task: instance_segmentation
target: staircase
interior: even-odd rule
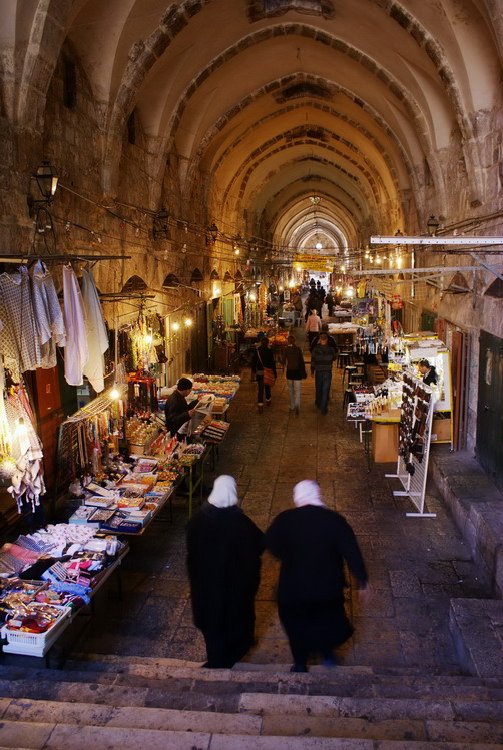
[[[415,670],[360,667],[312,668],[309,674],[290,674],[287,666],[240,664],[232,670],[203,670],[196,664],[168,659],[90,655],[70,659],[63,670],[0,665],[0,748],[38,748],[46,750],[86,750],[93,748],[148,750],[317,750],[491,750],[503,747],[503,678],[425,674]]]

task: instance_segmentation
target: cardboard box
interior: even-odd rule
[[[384,423],[374,422],[372,425],[372,458],[375,463],[392,463],[398,460],[398,423]]]
[[[442,418],[434,417],[432,421],[431,442],[451,442],[451,418]]]

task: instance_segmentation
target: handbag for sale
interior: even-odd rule
[[[276,382],[276,378],[274,372],[272,368],[264,367],[264,384],[269,386],[273,386]]]

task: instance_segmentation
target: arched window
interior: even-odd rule
[[[149,288],[148,287],[145,281],[137,275],[132,275],[127,281],[122,288],[122,293],[131,293],[135,292],[137,293],[145,291]]]

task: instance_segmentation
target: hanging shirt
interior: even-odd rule
[[[56,366],[56,346],[66,346],[66,334],[62,312],[52,276],[43,263],[39,260],[33,268],[31,276],[33,305],[36,317],[36,323],[41,351],[41,367],[48,368]]]
[[[83,370],[88,358],[88,349],[85,316],[80,288],[75,273],[71,267],[63,266],[64,319],[67,336],[64,358],[65,368],[65,379],[69,385],[80,386],[83,382]]]
[[[92,273],[84,269],[82,280],[82,297],[86,321],[87,343],[89,356],[83,368],[83,372],[97,393],[104,390],[104,371],[105,367],[104,352],[108,349],[109,343],[98,294]]]
[[[22,266],[17,274],[0,273],[0,316],[3,326],[0,331],[0,353],[4,355],[5,366],[10,372],[14,382],[19,382],[23,372],[35,369],[41,364],[41,356],[38,333],[36,325],[31,293],[29,276],[27,268]]]

